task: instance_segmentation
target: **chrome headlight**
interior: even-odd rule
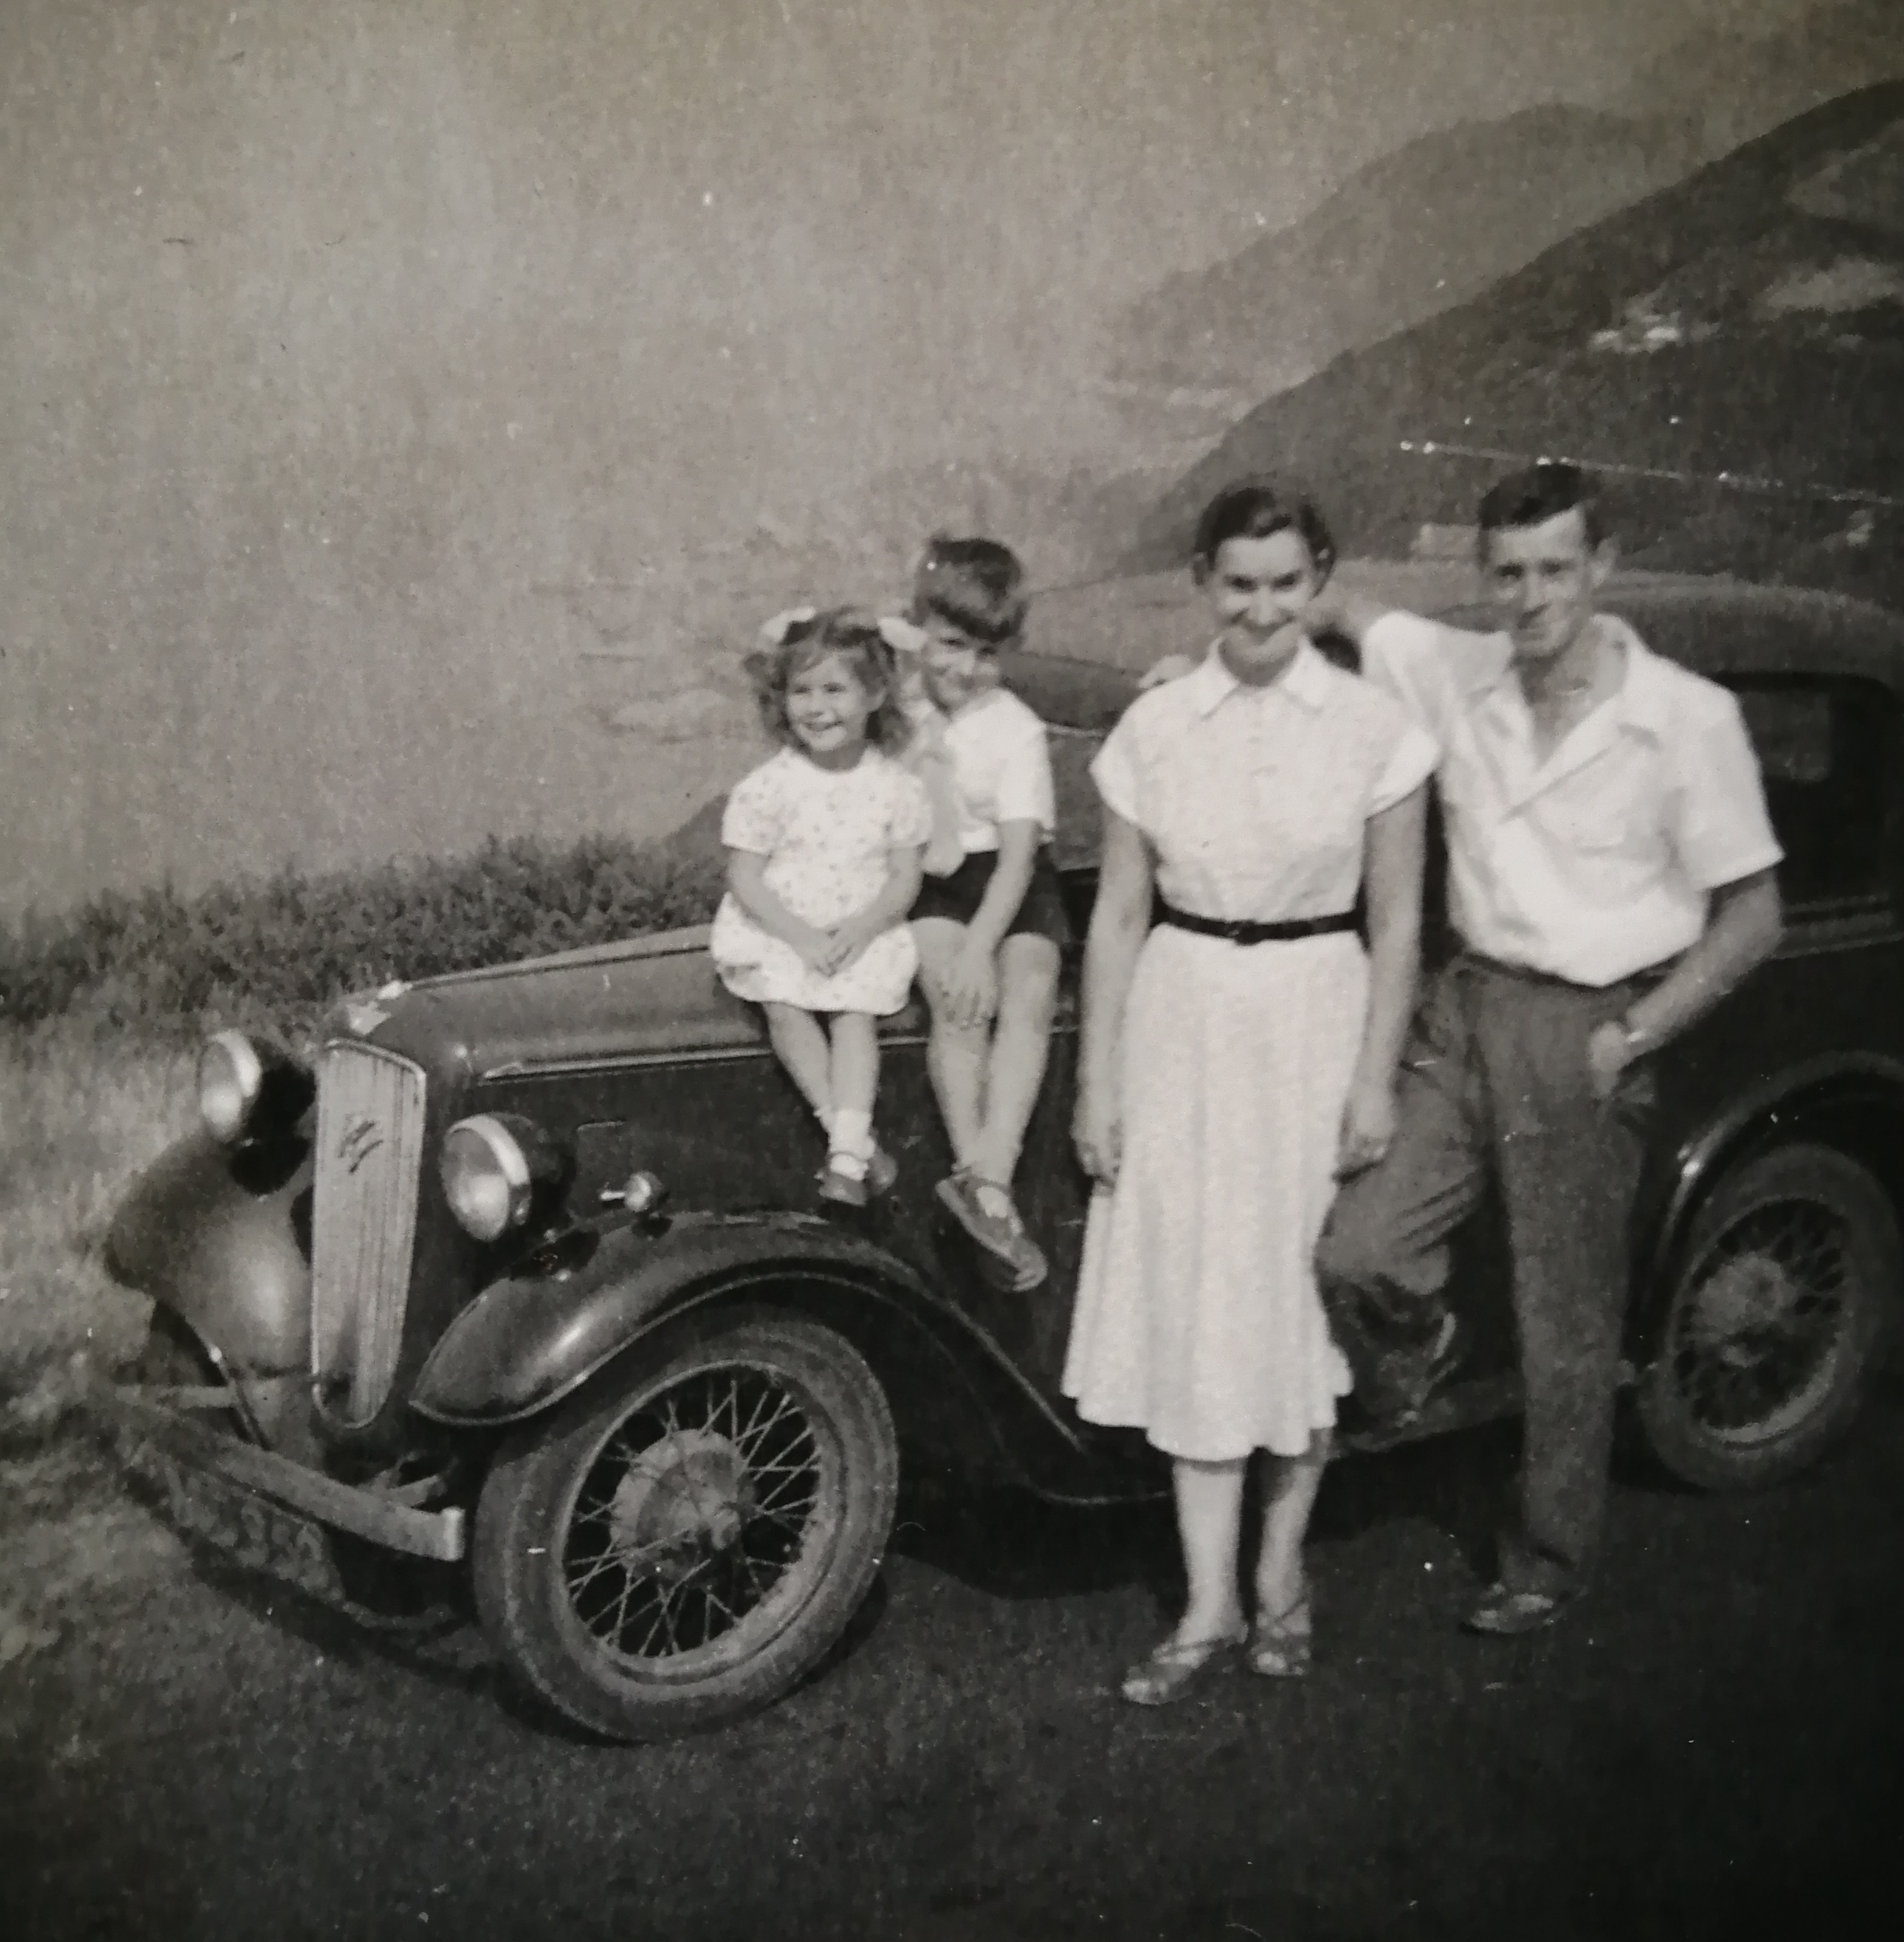
[[[216,1034],[201,1049],[197,1065],[197,1098],[201,1119],[213,1137],[225,1144],[236,1142],[246,1131],[264,1088],[266,1064],[258,1049],[243,1034],[234,1031]]]
[[[209,1132],[223,1144],[234,1144],[256,1136],[285,1132],[296,1124],[315,1097],[315,1080],[311,1071],[286,1050],[266,1039],[256,1039],[236,1030],[216,1034],[202,1047],[197,1064],[197,1092],[201,1117]]]
[[[527,1220],[536,1186],[558,1172],[557,1157],[546,1137],[534,1123],[515,1115],[482,1115],[465,1119],[451,1127],[445,1138],[439,1165],[441,1181],[452,1211],[464,1230],[479,1241],[493,1242]]]

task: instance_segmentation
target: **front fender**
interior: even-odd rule
[[[1680,1144],[1670,1194],[1639,1262],[1641,1296],[1629,1326],[1629,1355],[1642,1368],[1659,1353],[1665,1316],[1694,1218],[1722,1175],[1771,1146],[1793,1140],[1815,1140],[1837,1148],[1868,1168],[1896,1203],[1904,1186],[1904,1062],[1875,1052],[1827,1054],[1789,1066],[1735,1100],[1725,1112]]]
[[[113,1278],[177,1313],[237,1376],[280,1376],[303,1371],[308,1367],[310,1315],[309,1212],[311,1172],[308,1138],[295,1129],[266,1141],[227,1149],[203,1132],[191,1133],[170,1147],[139,1177],[113,1218],[104,1257]]]
[[[779,1213],[748,1216],[683,1215],[659,1233],[635,1226],[607,1234],[585,1264],[573,1273],[505,1279],[491,1285],[450,1325],[428,1358],[411,1397],[411,1407],[430,1420],[456,1427],[494,1426],[516,1422],[561,1401],[696,1289],[714,1285],[725,1293],[805,1270],[901,1294],[910,1307],[942,1306],[914,1270],[883,1249],[813,1218]]]

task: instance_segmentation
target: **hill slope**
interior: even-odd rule
[[[1146,522],[1128,564],[1140,570],[1180,560],[1198,507],[1225,480],[1257,470],[1304,479],[1316,491],[1351,550],[1404,552],[1422,522],[1464,520],[1494,461],[1404,455],[1401,442],[1434,440],[1533,455],[1547,451],[1711,478],[1722,472],[1904,495],[1904,214],[1897,197],[1904,158],[1904,82],[1864,90],[1796,118],[1677,184],[1564,241],[1471,302],[1338,361],[1308,381],[1257,406],[1163,498]],[[1646,563],[1792,577],[1904,602],[1899,515],[1685,484],[1625,481],[1615,489],[1624,528]]]
[[[1904,77],[1904,13],[1895,0],[1821,0],[1799,19],[1779,29],[1756,35],[1705,23],[1635,76],[1623,103],[1630,113],[1696,117],[1708,155],[1722,153],[1794,116],[1873,83]]]
[[[1308,214],[1211,268],[1172,277],[1130,310],[1117,331],[1113,385],[1260,394],[1300,381],[1342,351],[1373,342],[1472,296],[1560,238],[1683,175],[1695,160],[1692,127],[1659,117],[1636,119],[1550,103],[1495,121],[1432,132],[1370,164]]]

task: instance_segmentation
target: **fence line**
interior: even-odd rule
[[[1398,441],[1398,450],[1417,457],[1447,455],[1523,465],[1547,462],[1571,463],[1597,475],[1637,477],[1686,484],[1719,486],[1756,495],[1904,510],[1904,498],[1860,489],[1804,484],[1722,470],[1713,474],[1606,461],[1557,452],[1538,454],[1436,440]]]

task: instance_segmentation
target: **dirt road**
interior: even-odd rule
[[[1511,1436],[1492,1431],[1336,1469],[1326,1488],[1315,1549],[1321,1661],[1306,1687],[1279,1688],[1235,1673],[1177,1710],[1144,1714],[1111,1699],[1107,1681],[1153,1635],[1171,1579],[1169,1527],[1159,1515],[1058,1516],[1010,1501],[912,1506],[880,1590],[839,1659],[785,1704],[722,1735],[636,1750],[583,1744],[514,1701],[470,1631],[380,1639],[286,1594],[191,1559],[75,1445],[14,1463],[1,1477],[0,1598],[12,1611],[0,1662],[0,1933],[18,1942],[73,1937],[761,1937],[1235,1938],[1738,1937],[1895,1932],[1870,1893],[1893,1882],[1904,1807],[1904,1390],[1891,1386],[1842,1451],[1801,1484],[1757,1499],[1703,1499],[1638,1481],[1620,1489],[1602,1584],[1564,1629],[1511,1646],[1456,1634],[1511,1457]]]

